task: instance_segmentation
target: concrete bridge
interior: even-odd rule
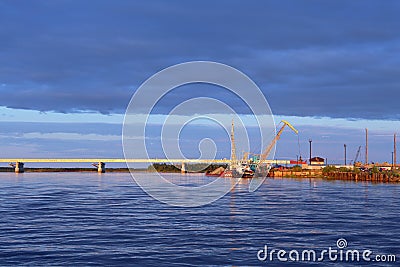
[[[104,173],[106,169],[106,163],[175,163],[182,164],[181,170],[186,170],[185,164],[192,163],[220,164],[228,164],[232,161],[228,159],[127,159],[105,158],[0,158],[0,163],[8,163],[14,167],[16,173],[23,173],[25,163],[91,163],[97,167],[99,173]],[[290,164],[290,160],[266,160],[265,162],[269,164],[274,163],[283,165]]]

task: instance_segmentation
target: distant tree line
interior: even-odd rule
[[[216,169],[221,167],[226,168],[228,164],[209,164],[197,163],[195,164],[186,164],[185,167],[187,172],[198,172],[202,173],[206,172],[210,172]],[[171,164],[161,163],[154,163],[148,167],[148,171],[166,172],[175,173],[180,173],[181,171],[180,166]]]

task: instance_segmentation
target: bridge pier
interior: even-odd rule
[[[181,169],[181,174],[185,174],[187,171],[186,170],[186,166],[184,162],[182,162]]]
[[[96,163],[91,164],[96,167],[97,167],[98,174],[99,173],[105,173],[106,168],[105,167],[105,163],[103,162],[100,162]]]
[[[15,173],[24,173],[24,163],[20,162],[16,162],[15,165]]]
[[[103,162],[99,162],[97,166],[98,169],[98,173],[105,173],[106,169],[105,167],[105,163]]]

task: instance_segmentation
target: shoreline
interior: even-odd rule
[[[307,170],[309,171],[290,171],[272,170],[267,177],[272,178],[304,179],[318,178],[328,180],[339,180],[356,181],[354,182],[363,181],[381,183],[400,183],[400,175],[395,173],[376,173],[362,172],[358,173],[352,172],[331,172],[325,173],[321,171]],[[25,168],[25,173],[47,173],[51,172],[56,173],[69,172],[67,173],[76,172],[89,172],[96,173],[98,172],[96,168]],[[148,170],[147,168],[139,169],[117,168],[107,168],[107,173],[119,173],[140,172],[146,172],[151,173],[156,172],[153,170]],[[15,168],[9,167],[0,167],[0,173],[13,173]],[[180,172],[159,171],[162,173],[181,174]],[[193,174],[206,174],[203,172],[193,172]]]
[[[377,173],[361,172],[358,173],[354,172],[330,172],[314,171],[308,170],[310,171],[271,171],[268,176],[272,178],[319,178],[327,180],[339,180],[356,181],[354,182],[361,181],[373,182],[384,183],[400,183],[400,175],[397,173],[393,173],[387,172],[383,173],[381,172]]]

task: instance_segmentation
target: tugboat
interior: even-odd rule
[[[249,165],[247,165],[249,164],[243,163],[235,169],[236,173],[235,176],[238,178],[253,178],[254,174],[254,169],[253,171]]]
[[[255,172],[247,165],[243,165],[235,168],[231,168],[225,169],[221,167],[216,169],[216,170],[210,172],[206,172],[205,175],[211,177],[215,177],[234,178],[253,178]]]
[[[229,165],[226,169],[222,167],[220,167],[212,171],[209,171],[204,174],[207,176],[213,177],[234,178],[245,178],[262,177],[266,177],[271,167],[269,164],[262,167],[256,163],[252,161],[247,162],[242,162],[236,165]]]

